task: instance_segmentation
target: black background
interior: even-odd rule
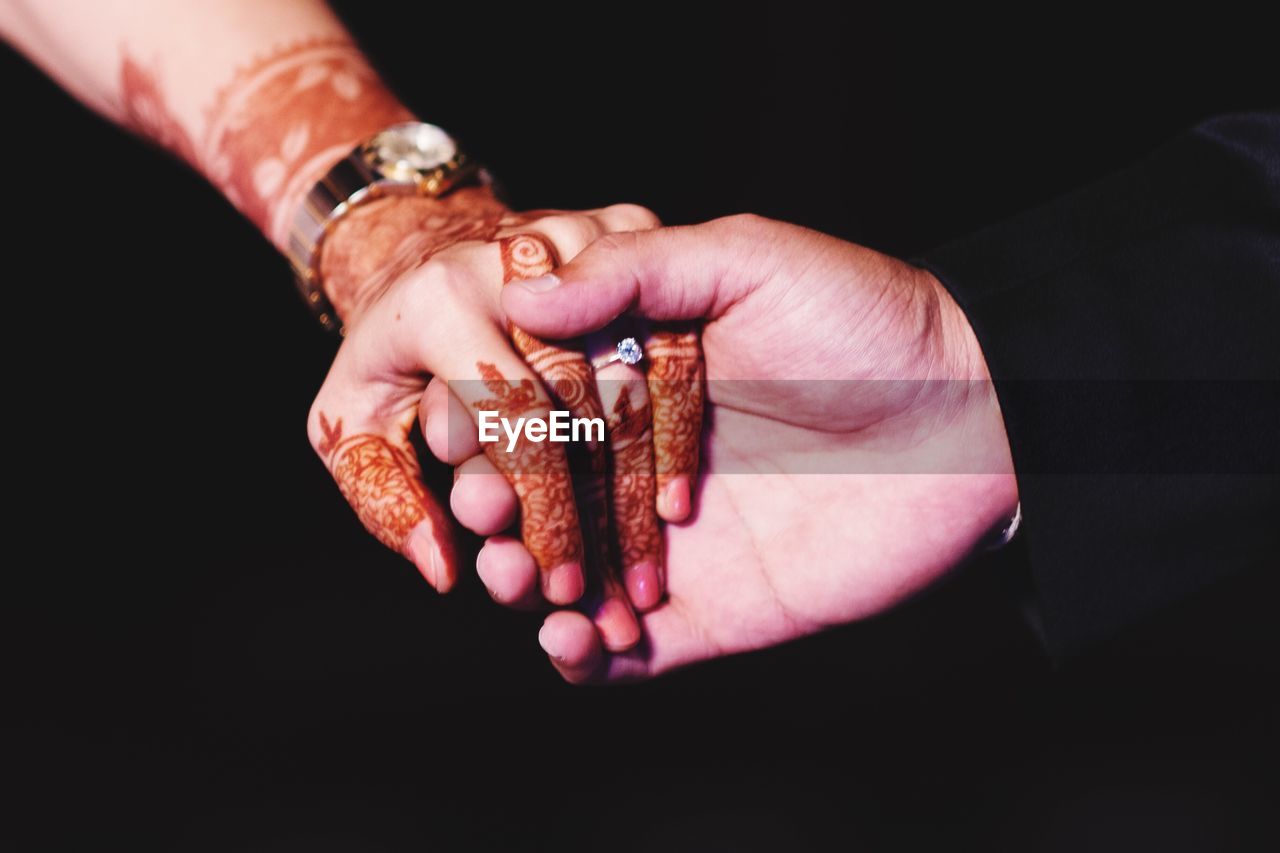
[[[16,56],[5,54],[6,302],[8,493],[5,625],[6,772],[19,786],[14,817],[34,819],[38,847],[210,850],[606,849],[627,850],[845,849],[1208,850],[1266,847],[1276,786],[1275,579],[1242,576],[1060,667],[1051,667],[1010,603],[1001,569],[1016,570],[1017,547],[881,618],[780,649],[694,668],[639,687],[582,689],[562,685],[535,643],[539,617],[499,611],[470,574],[450,597],[436,597],[407,564],[365,536],[307,445],[303,419],[334,350],[295,297],[283,260],[196,176],[87,114]],[[1276,103],[1276,45],[1261,22],[1225,15],[1136,23],[1074,11],[990,16],[902,7],[839,12],[782,4],[765,17],[740,5],[692,17],[693,6],[506,11],[347,2],[339,6],[386,76],[420,114],[453,130],[503,178],[518,205],[571,208],[634,200],[679,223],[747,210],[796,221],[908,256],[1116,169],[1208,114]]]

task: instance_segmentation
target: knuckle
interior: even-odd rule
[[[474,296],[476,290],[474,270],[478,261],[476,248],[459,246],[450,250],[451,254],[430,260],[416,271],[412,284],[402,296],[401,311],[417,325],[446,309],[455,307]]]
[[[757,231],[763,228],[768,222],[766,218],[754,213],[746,212],[723,217],[715,222],[734,230]]]
[[[599,252],[612,253],[625,253],[635,248],[637,241],[637,236],[635,232],[625,232],[610,232],[599,237],[592,245],[592,249]]]
[[[661,222],[658,216],[647,208],[640,205],[628,203],[623,203],[610,206],[606,210],[613,218],[622,223],[624,227],[616,230],[650,230],[660,226]]]
[[[563,256],[567,247],[583,247],[604,232],[604,228],[593,216],[575,213],[556,216],[547,221],[547,233]]]

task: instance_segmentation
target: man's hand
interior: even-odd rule
[[[602,237],[549,279],[509,286],[501,296],[507,317],[532,333],[551,339],[575,336],[602,326],[626,311],[658,321],[706,318],[703,341],[708,380],[708,427],[696,514],[687,524],[667,527],[668,602],[641,617],[646,643],[623,654],[606,653],[586,616],[565,610],[547,618],[539,639],[560,672],[571,682],[645,677],[699,660],[775,644],[880,612],[932,582],[963,559],[1010,517],[1018,501],[1004,425],[977,342],[958,307],[931,274],[890,257],[794,226],[742,215],[697,226]],[[490,555],[491,572],[521,575],[529,570],[503,552]]]

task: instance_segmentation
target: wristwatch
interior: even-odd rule
[[[321,286],[319,263],[323,241],[336,222],[360,204],[389,195],[418,195],[438,197],[473,179],[488,181],[487,174],[460,151],[454,139],[438,126],[420,122],[405,122],[388,127],[366,140],[330,169],[307,193],[295,215],[287,246],[287,255],[296,275],[301,294],[326,329],[342,333],[341,323]]]

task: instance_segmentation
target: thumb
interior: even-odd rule
[[[635,232],[620,232],[602,236],[552,275],[511,283],[502,291],[502,304],[509,320],[532,335],[550,338],[568,338],[596,331],[627,311],[654,320],[715,319],[759,283],[752,269],[759,269],[760,249],[770,241],[758,239],[762,229],[775,224],[751,215],[739,215],[698,225]]]

